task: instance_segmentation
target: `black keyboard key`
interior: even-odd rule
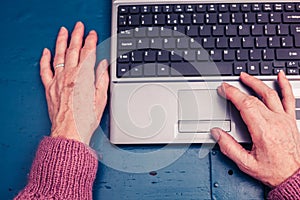
[[[250,37],[243,37],[242,40],[242,47],[245,48],[254,48],[254,38]]]
[[[147,50],[145,51],[144,52],[144,56],[143,54],[144,58],[144,61],[147,62],[155,62],[156,60],[156,51],[151,50]]]
[[[150,37],[159,37],[159,28],[155,27],[147,27],[147,36]]]
[[[248,74],[253,75],[258,75],[259,73],[259,63],[257,62],[249,62],[251,63],[247,63],[247,70]]]
[[[248,50],[242,49],[240,51],[240,49],[236,51],[236,59],[239,61],[247,61],[249,58],[248,54]]]
[[[249,36],[250,34],[250,26],[244,25],[239,25],[238,28],[238,35],[241,36]]]
[[[166,18],[167,20],[167,24],[171,25],[175,25],[178,24],[178,14],[167,14]]]
[[[276,68],[282,68],[286,67],[286,63],[283,61],[277,61],[273,62],[273,67]]]
[[[222,37],[218,38],[216,40],[216,47],[219,48],[223,48],[227,49],[229,47],[228,42],[228,38]]]
[[[148,49],[150,46],[150,40],[147,38],[140,38],[142,39],[138,39],[137,42],[137,49]]]
[[[238,4],[231,4],[229,7],[231,12],[238,12],[240,9],[240,5]]]
[[[300,13],[283,13],[283,23],[298,23],[299,25],[300,21]]]
[[[283,4],[279,3],[276,3],[274,6],[274,11],[279,12],[281,12],[285,9],[284,8]]]
[[[184,10],[184,6],[182,5],[175,5],[173,9],[174,12],[177,13],[182,13]]]
[[[162,62],[168,62],[170,59],[170,52],[161,50],[162,51],[158,51],[157,54],[157,61]]]
[[[170,68],[169,66],[164,64],[158,63],[157,66],[157,75],[160,76],[169,76],[170,74]]]
[[[130,71],[130,75],[134,77],[141,77],[143,74],[143,64],[132,64],[131,67]]]
[[[162,9],[163,11],[163,13],[172,13],[173,9],[174,8],[170,5],[164,5]]]
[[[206,38],[203,38],[203,47],[206,49],[214,48],[215,46],[215,39],[210,37]]]
[[[198,27],[196,26],[187,26],[186,29],[186,35],[190,37],[194,37],[199,35],[198,31]]]
[[[264,49],[262,52],[262,59],[266,61],[269,61],[270,59],[270,61],[275,59],[275,55],[274,50],[270,49]]]
[[[120,15],[118,21],[118,25],[121,26],[127,26],[127,16],[123,15]]]
[[[117,35],[121,38],[129,38],[133,37],[133,30],[131,29],[127,29],[124,27],[123,27],[119,29],[119,34]]]
[[[230,14],[228,13],[219,13],[218,16],[218,23],[221,24],[229,24],[230,22]]]
[[[204,18],[205,18],[204,14],[193,14],[192,17],[192,23],[195,24],[203,24],[204,22]]]
[[[255,49],[251,49],[249,52],[249,57],[251,61],[259,61],[261,58],[261,50]]]
[[[184,25],[191,24],[191,16],[192,18],[191,14],[187,13],[183,14],[180,14],[179,17],[179,23]]]
[[[212,61],[217,62],[222,61],[222,50],[210,50],[209,53],[210,57]]]
[[[117,58],[118,63],[129,63],[130,61],[130,57],[128,53],[124,53],[124,54],[119,55],[118,60]]]
[[[139,9],[141,9],[141,13],[147,14],[145,13],[151,13],[151,6],[143,6]]]
[[[235,13],[231,14],[231,23],[236,24],[242,24],[243,22],[243,14],[241,13]]]
[[[202,13],[206,12],[206,5],[199,4],[201,5],[197,5],[196,8],[196,12],[198,12]]]
[[[236,36],[237,34],[237,28],[239,28],[235,25],[229,25],[231,26],[227,25],[225,27],[225,35],[228,36]]]
[[[188,49],[189,47],[189,41],[187,37],[183,37],[185,38],[177,38],[176,41],[176,47],[179,49]]]
[[[132,50],[136,49],[136,41],[133,39],[124,39],[120,40],[122,39],[119,40],[119,44],[118,47],[119,45],[119,50]]]
[[[267,39],[269,38],[265,37],[256,37],[255,40],[255,46],[258,48],[266,48],[268,46]]]
[[[241,39],[237,37],[232,37],[230,38],[229,39],[229,47],[232,48],[240,48]]]
[[[250,12],[251,10],[251,4],[242,4],[241,7],[241,11],[246,12]]]
[[[170,60],[173,61],[182,61],[182,53],[183,52],[179,51],[174,52],[176,51],[171,51],[170,54]]]
[[[153,24],[152,18],[153,20],[152,16],[153,17],[152,15],[141,15],[141,25],[145,26],[149,26]]]
[[[220,4],[218,10],[219,8],[219,12],[226,12],[230,9],[228,9],[228,4]]]
[[[166,18],[165,14],[155,14],[153,17],[153,21],[154,25],[164,25],[166,22]]]
[[[233,50],[224,50],[223,53],[223,59],[226,61],[234,61],[235,57],[235,51]]]
[[[256,14],[254,13],[245,13],[244,16],[244,23],[247,24],[252,24],[256,23]]]
[[[257,16],[257,23],[261,24],[265,24],[269,22],[269,18],[267,13],[258,13]]]
[[[281,46],[285,48],[288,48],[293,47],[293,37],[282,37],[281,40]]]
[[[295,7],[294,8],[294,4],[290,3],[289,4],[285,4],[285,11],[290,12],[294,11]]]
[[[206,61],[206,63],[209,59],[209,56],[207,51],[203,49],[204,50],[197,50],[196,52],[197,60],[200,61]]]
[[[215,13],[207,13],[205,16],[205,23],[208,24],[217,24],[217,14]]]
[[[212,35],[215,36],[223,36],[224,34],[224,28],[225,30],[224,26],[221,25],[215,26],[216,25],[212,26]]]
[[[173,33],[173,32],[170,27],[160,27],[160,36],[163,37],[172,37]]]
[[[270,16],[270,23],[275,23],[276,24],[281,23],[282,20],[281,13],[271,13]]]
[[[156,6],[152,6],[152,13],[161,13],[162,11],[162,7],[157,5]]]
[[[234,75],[240,75],[241,72],[246,72],[247,67],[245,62],[235,62],[234,64],[234,68],[233,72],[234,70]]]
[[[144,72],[144,76],[147,77],[152,77],[156,76],[156,72],[157,64],[155,63],[147,63],[143,65]]]
[[[185,5],[185,12],[190,13],[194,13],[195,11],[195,6],[193,5]]]
[[[189,40],[190,48],[193,49],[197,49],[202,48],[201,44],[197,42],[199,41],[195,40],[195,38],[190,38]]]
[[[252,25],[251,28],[251,34],[254,36],[259,36],[263,35],[263,25]]]
[[[187,50],[183,51],[183,56],[184,60],[191,62],[191,61],[195,61],[196,57],[195,51],[193,50]]]
[[[297,68],[288,68],[286,71],[287,75],[299,75],[299,69]]]
[[[144,37],[142,38],[146,37],[146,28],[144,27],[138,27],[134,28],[134,37]]]
[[[296,61],[290,61],[286,63],[286,67],[289,68],[295,68],[299,67],[299,63]]]
[[[276,26],[274,25],[265,25],[264,28],[264,34],[268,36],[272,36],[276,35]]]
[[[211,34],[211,26],[200,26],[199,29],[199,35],[202,36],[210,36]]]
[[[130,13],[132,14],[136,14],[140,12],[139,7],[137,6],[131,6],[129,9]]]
[[[290,34],[289,33],[289,25],[285,25],[281,24],[282,25],[277,25],[277,34],[281,36],[286,35]]]
[[[128,25],[131,26],[138,26],[140,23],[140,16],[138,15],[129,15],[128,18]]]
[[[164,38],[163,41],[163,47],[166,49],[175,49],[176,47],[175,38]]]
[[[252,4],[252,11],[255,12],[260,12],[261,10],[261,4]]]
[[[135,51],[131,52],[131,61],[134,62],[142,62],[143,60],[143,52],[141,51]]]
[[[150,40],[150,48],[153,49],[163,49],[163,41],[162,43],[163,39],[161,38],[153,38],[151,39]]]
[[[285,68],[277,68],[273,69],[273,71],[274,75],[278,75],[280,72],[281,71],[285,72]]]
[[[260,71],[262,75],[271,75],[273,70],[272,63],[270,62],[264,62],[260,63]]]
[[[271,4],[263,4],[262,6],[262,10],[265,12],[271,12],[273,9],[273,5]]]
[[[268,47],[273,48],[277,48],[281,46],[280,42],[280,38],[278,37],[269,37],[268,40]]]
[[[128,7],[120,6],[119,5],[118,12],[120,14],[127,14],[128,12]]]
[[[216,12],[217,10],[217,6],[213,4],[209,4],[211,5],[207,5],[207,12]]]
[[[279,60],[300,60],[300,49],[277,49],[276,52],[276,58]]]
[[[117,66],[117,77],[119,78],[124,77],[128,77],[129,75],[129,64],[118,63]]]

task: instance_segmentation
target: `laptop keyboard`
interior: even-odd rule
[[[300,57],[300,3],[243,3],[241,4],[192,4],[158,5],[118,6],[118,12],[117,67],[116,74],[118,78],[151,77],[192,76],[237,76],[243,71],[253,75],[271,76],[276,74],[283,69],[287,75],[299,75]]]

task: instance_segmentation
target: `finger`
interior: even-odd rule
[[[50,65],[51,58],[51,54],[50,52],[46,47],[43,51],[42,58],[41,56],[40,63],[40,74],[44,87],[46,88],[53,79],[53,73],[51,69],[51,63]]]
[[[255,131],[259,128],[257,125],[258,124],[265,121],[264,117],[264,113],[268,112],[268,111],[264,104],[259,100],[256,97],[248,95],[242,92],[237,88],[226,83],[223,83],[218,89],[218,93],[225,98],[232,102],[236,108],[240,111],[241,116],[243,120],[246,124],[253,139],[254,138],[259,138],[259,131]]]
[[[83,60],[90,56],[92,56],[96,55],[96,51],[97,39],[97,33],[93,30],[91,31],[90,31],[85,41],[84,47],[82,49],[80,53],[80,62],[83,62]]]
[[[286,112],[291,116],[294,118],[296,118],[295,111],[295,99],[290,82],[288,80],[285,75],[283,71],[279,71],[281,72],[278,75],[278,83],[281,90],[282,96],[282,102],[285,112]]]
[[[101,117],[103,112],[106,105],[107,99],[107,92],[109,84],[108,65],[108,64],[107,60],[102,60],[99,64],[96,71],[96,83],[95,81],[96,86],[95,103],[96,105],[97,115],[100,120]]]
[[[254,157],[246,150],[230,135],[221,129],[217,128],[213,128],[211,131],[211,134],[215,139],[218,143],[220,147],[222,153],[224,154],[232,160],[238,165],[241,170],[247,173],[252,173],[248,170],[256,167],[256,161]]]
[[[70,44],[66,54],[65,66],[66,70],[68,68],[76,67],[78,64],[80,51],[82,47],[83,36],[84,32],[84,26],[82,22],[77,22],[72,33]]]
[[[269,87],[264,83],[260,80],[254,77],[249,75],[246,73],[241,73],[240,78],[243,83],[244,83],[252,89],[261,97],[262,97],[262,100],[269,109],[275,112],[281,113],[279,112],[284,112],[284,110],[282,106],[282,104],[277,92]]]
[[[61,27],[56,41],[56,45],[54,61],[54,68],[55,72],[58,72],[63,70],[63,67],[56,67],[57,65],[62,64],[65,62],[65,55],[67,47],[68,35],[68,31],[65,27]]]

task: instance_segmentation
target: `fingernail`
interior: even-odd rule
[[[48,54],[48,50],[49,49],[45,48],[43,50],[43,55],[47,55]]]
[[[280,70],[279,74],[280,72],[281,76],[286,77],[285,72],[282,70]]]
[[[225,96],[225,88],[228,84],[224,82],[224,83],[221,84],[221,86],[219,86],[218,90],[221,95],[224,96]]]
[[[220,130],[216,129],[218,128],[214,128],[210,130],[210,132],[212,136],[216,141],[217,143],[219,141],[220,137]]]
[[[96,34],[96,31],[94,30],[92,30],[88,33],[91,34]]]
[[[75,26],[77,27],[82,25],[84,24],[80,21],[78,21]]]

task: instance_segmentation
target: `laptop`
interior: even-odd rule
[[[278,1],[258,2],[253,0],[243,1],[208,1],[140,0],[112,0],[112,26],[110,83],[110,141],[114,144],[155,144],[178,143],[215,143],[210,134],[210,128],[219,127],[230,133],[239,143],[250,143],[251,141],[247,128],[235,107],[217,94],[217,87],[225,81],[246,93],[252,94],[251,90],[243,85],[239,80],[239,74],[243,71],[257,77],[265,82],[270,87],[278,90],[276,79],[280,70],[284,70],[291,82],[296,100],[296,109],[297,119],[300,119],[300,86],[299,82],[300,40],[300,1],[286,2]]]

